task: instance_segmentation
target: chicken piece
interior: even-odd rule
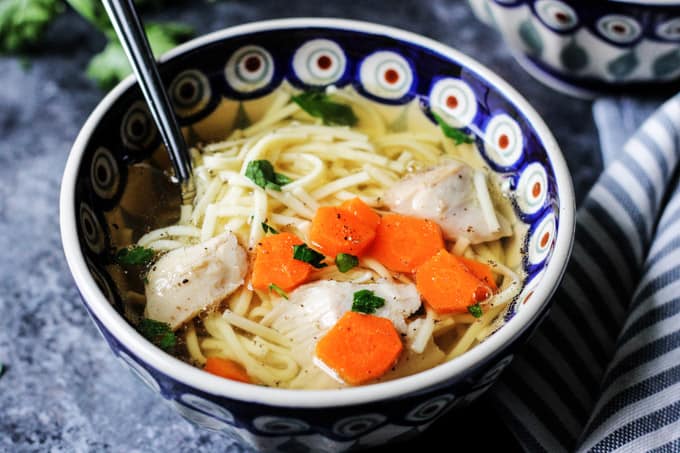
[[[494,240],[512,234],[511,226],[507,220],[496,213],[489,194],[484,173],[458,161],[450,161],[445,164],[427,171],[410,176],[398,182],[387,190],[383,198],[384,203],[392,212],[428,219],[438,223],[446,239],[453,240],[464,238],[473,244]]]
[[[147,318],[167,323],[175,330],[203,310],[224,299],[243,284],[248,265],[246,253],[238,243],[235,235],[228,231],[203,243],[170,251],[156,262],[148,274],[145,289],[147,302],[145,312]]]
[[[281,333],[292,340],[294,357],[305,371],[300,375],[316,375],[317,367],[313,361],[316,342],[327,333],[343,315],[352,308],[354,293],[361,290],[373,291],[374,295],[384,299],[386,303],[373,314],[391,320],[398,332],[406,334],[408,329],[405,319],[419,309],[421,300],[414,284],[397,284],[385,281],[372,284],[363,284],[322,280],[303,285],[288,294],[288,300],[282,299],[278,300],[273,309],[264,321]]]

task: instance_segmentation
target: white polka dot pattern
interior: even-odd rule
[[[524,214],[534,214],[540,211],[543,207],[547,198],[548,188],[547,174],[542,164],[534,162],[526,166],[518,180],[517,187],[515,192],[517,205]]]
[[[293,69],[297,77],[305,84],[315,86],[321,86],[331,84],[337,82],[342,76],[345,71],[347,64],[347,59],[344,52],[338,44],[330,40],[324,39],[316,39],[305,43],[295,52],[292,63]]]
[[[402,98],[410,92],[414,79],[413,72],[407,60],[397,53],[388,51],[378,51],[368,56],[361,64],[359,74],[360,81],[364,89],[367,92],[376,97],[389,100],[397,100]]]
[[[489,121],[484,134],[484,148],[487,158],[497,165],[503,167],[510,167],[518,163],[522,156],[523,152],[523,141],[522,132],[516,121],[506,114],[498,114]]]
[[[606,38],[616,43],[622,44],[626,44],[631,42],[638,38],[642,33],[642,29],[639,23],[635,20],[629,17],[621,15],[607,15],[597,21],[597,29]]]
[[[107,200],[113,199],[118,192],[120,185],[120,170],[117,162],[114,156],[107,148],[100,147],[95,151],[90,168],[90,178],[94,192],[101,198]]]
[[[556,223],[554,213],[550,212],[538,223],[530,237],[528,243],[527,257],[530,264],[535,265],[541,264],[548,256],[553,243],[556,231]]]
[[[177,113],[180,117],[187,117],[198,112],[202,109],[209,103],[211,96],[211,88],[208,78],[198,70],[191,69],[182,72],[176,76],[170,85],[169,90],[170,98]]]
[[[79,209],[79,222],[82,234],[86,244],[90,251],[96,254],[99,254],[103,252],[105,248],[105,233],[93,209],[87,203],[81,202]]]
[[[244,93],[249,93],[265,87],[272,80],[274,72],[274,62],[270,53],[265,49],[259,46],[249,45],[241,48],[232,54],[227,63],[225,69],[225,75],[227,83],[236,91]]]
[[[459,79],[451,78],[445,78],[437,81],[433,86],[430,92],[429,97],[430,107],[444,119],[451,126],[460,128],[468,126],[474,119],[477,114],[477,102],[474,93],[467,83]]]
[[[579,24],[578,16],[572,7],[561,1],[555,0],[539,0],[534,3],[534,8],[539,18],[545,25],[554,30],[559,31],[567,31],[572,29]]]

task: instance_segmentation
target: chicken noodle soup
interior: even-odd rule
[[[267,111],[254,123],[231,131],[224,140],[192,148],[197,195],[191,205],[182,206],[178,223],[145,233],[133,248],[121,250],[123,256],[153,252],[153,260],[145,277],[145,319],[137,325],[144,334],[188,362],[225,378],[282,388],[319,389],[371,383],[416,373],[454,358],[479,343],[498,327],[502,314],[522,286],[521,249],[527,228],[516,219],[503,179],[486,168],[471,137],[447,125],[437,112],[426,116],[417,100],[405,106],[393,107],[373,103],[349,89],[301,93],[285,85],[277,91]]]

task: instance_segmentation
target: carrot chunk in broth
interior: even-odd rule
[[[386,373],[397,361],[403,349],[403,345],[399,335],[391,321],[381,317],[349,311],[336,323],[326,335],[319,340],[316,347],[316,356],[327,366],[333,370],[347,383],[353,385],[359,385],[375,379]]]
[[[283,232],[278,234],[264,237],[257,246],[251,281],[254,288],[266,291],[272,283],[284,291],[289,291],[306,281],[312,271],[312,265],[293,258],[293,247],[304,242],[292,233]]]
[[[417,289],[428,305],[438,314],[457,313],[467,312],[469,306],[474,305],[487,299],[492,294],[492,290],[487,284],[476,277],[460,258],[442,249],[418,268],[416,272],[416,281]]]
[[[210,373],[224,378],[246,383],[252,383],[252,381],[243,367],[239,364],[231,360],[218,357],[208,357],[204,370]]]
[[[370,249],[367,254],[376,259],[390,270],[398,272],[412,272],[423,263],[445,246],[440,228],[436,223],[429,220],[395,214],[382,216],[376,232],[376,236]]]
[[[340,253],[343,253],[360,256],[372,242],[375,236],[375,228],[355,215],[349,210],[337,207],[324,206],[318,209],[312,221],[309,237],[312,245],[328,256],[334,257]]]
[[[340,207],[350,212],[361,221],[366,224],[374,230],[377,228],[380,221],[380,216],[369,206],[358,197],[346,201],[341,204]]]

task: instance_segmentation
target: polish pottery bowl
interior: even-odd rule
[[[467,0],[479,19],[498,30],[520,64],[538,80],[558,90],[581,97],[591,97],[599,93],[616,93],[653,88],[657,90],[665,87],[676,90],[680,76],[680,2],[669,0],[615,0],[601,1],[579,0]]]
[[[146,341],[125,319],[121,303],[122,286],[111,259],[111,244],[129,244],[137,238],[122,236],[142,217],[157,227],[172,223],[174,219],[156,213],[172,192],[172,185],[152,184],[153,175],[169,168],[167,157],[133,77],[124,80],[103,99],[84,125],[70,153],[61,188],[61,232],[68,264],[91,317],[119,361],[168,403],[194,424],[220,432],[263,451],[335,451],[363,448],[415,436],[449,410],[461,410],[489,387],[512,359],[514,349],[527,337],[545,314],[569,257],[574,227],[574,199],[570,176],[558,146],[541,118],[513,88],[473,59],[432,40],[392,28],[355,21],[320,19],[290,19],[249,24],[209,34],[178,47],[163,58],[159,69],[188,140],[212,141],[224,133],[224,125],[233,123],[237,109],[251,114],[281,82],[303,88],[351,84],[360,95],[391,106],[413,105],[425,111],[432,106],[450,110],[476,138],[480,153],[490,170],[501,175],[513,190],[518,218],[526,224],[527,235],[523,245],[524,288],[506,309],[497,330],[467,353],[427,371],[391,381],[339,390],[288,390],[256,386],[219,378],[172,357]]]

